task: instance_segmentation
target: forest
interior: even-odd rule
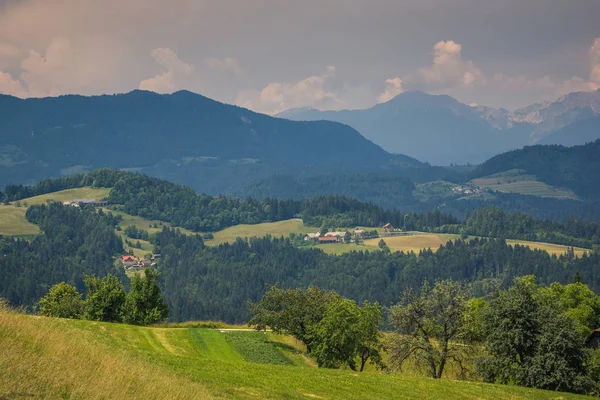
[[[534,274],[542,285],[554,282],[568,283],[577,273],[597,293],[600,289],[600,253],[596,252],[576,259],[572,254],[556,257],[544,252],[517,245],[509,247],[503,239],[478,239],[450,242],[436,251],[424,250],[418,254],[380,251],[356,251],[337,256],[325,254],[319,250],[298,248],[288,239],[267,237],[242,240],[213,247],[205,247],[200,237],[190,237],[165,228],[156,238],[157,249],[163,256],[157,267],[162,274],[166,300],[170,307],[172,320],[218,319],[230,322],[243,322],[249,320],[247,301],[255,302],[262,296],[267,286],[279,283],[286,288],[308,287],[312,285],[325,289],[331,289],[358,302],[365,300],[376,301],[385,306],[393,305],[406,287],[420,287],[424,280],[432,282],[443,279],[452,279],[472,284],[474,295],[482,296],[500,286],[509,284],[513,277]]]
[[[123,243],[115,233],[114,228],[120,219],[110,214],[97,213],[94,208],[65,207],[60,204],[55,203],[50,205],[32,206],[27,211],[28,220],[39,225],[42,232],[30,242],[26,240],[0,236],[0,270],[2,274],[0,281],[0,297],[6,298],[11,304],[31,306],[45,294],[52,285],[64,281],[68,282],[81,291],[84,287],[84,275],[104,276],[110,273],[115,274],[122,282],[127,283],[123,269],[114,267],[114,257],[123,253]]]
[[[237,241],[207,248],[200,234],[189,236],[167,227],[150,238],[161,258],[157,266],[172,320],[215,319],[240,323],[249,319],[247,301],[258,301],[268,285],[279,283],[284,287],[307,287],[311,285],[334,290],[356,301],[377,301],[383,305],[391,305],[405,288],[421,284],[424,280],[453,279],[472,283],[476,294],[484,294],[496,285],[506,284],[515,276],[534,274],[541,283],[567,282],[578,272],[594,291],[600,291],[600,255],[596,250],[578,259],[571,254],[558,257],[517,245],[509,247],[503,239],[469,239],[450,242],[436,251],[424,250],[419,254],[384,251],[354,251],[340,256],[328,255],[315,248],[298,248],[291,239],[267,237]],[[85,207],[68,207],[54,204],[29,207],[26,218],[40,226],[43,233],[30,242],[20,239],[0,238],[0,267],[4,278],[0,284],[0,296],[8,299],[12,304],[33,307],[51,285],[64,281],[83,291],[85,274],[102,277],[111,273],[124,280],[123,270],[115,267],[114,257],[123,254],[123,244],[113,229],[120,218]],[[440,215],[423,216],[419,224],[436,223]],[[482,217],[474,227],[485,226],[485,217],[492,218],[493,213]]]

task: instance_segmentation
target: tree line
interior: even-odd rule
[[[102,278],[86,275],[84,279],[86,288],[86,296],[84,300],[76,287],[64,282],[53,285],[48,292],[39,302],[39,315],[62,318],[83,319],[97,321],[145,325],[161,321],[168,317],[168,307],[163,301],[160,287],[158,283],[159,276],[154,270],[146,268],[143,277],[137,274],[132,277],[130,291],[126,292],[123,285],[116,276],[109,274]]]
[[[340,255],[328,255],[318,249],[295,246],[293,239],[269,237],[242,239],[216,246],[206,246],[200,236],[186,236],[173,229],[165,229],[155,235],[156,249],[162,256],[157,266],[164,279],[165,297],[170,307],[172,321],[217,319],[238,323],[246,322],[250,316],[247,301],[256,302],[261,298],[268,286],[278,283],[284,288],[306,288],[312,285],[327,290],[333,290],[359,303],[364,301],[377,302],[384,307],[392,305],[407,287],[419,287],[425,279],[431,283],[439,279],[451,279],[471,283],[474,295],[483,296],[499,286],[506,287],[515,276],[534,274],[542,284],[548,285],[554,282],[566,283],[579,273],[595,292],[600,290],[600,253],[595,251],[578,258],[571,253],[556,257],[545,252],[518,245],[508,245],[504,239],[475,239],[450,241],[436,251],[423,250],[418,253],[392,252],[386,250],[354,251]]]
[[[378,368],[395,371],[400,370],[408,363],[435,379],[443,378],[449,366],[459,370],[459,377],[551,390],[590,394],[600,394],[600,349],[586,348],[586,341],[591,331],[600,324],[600,298],[580,281],[565,285],[554,283],[548,287],[537,286],[534,275],[515,278],[507,288],[498,288],[484,297],[472,297],[472,286],[452,280],[437,281],[432,285],[426,280],[419,290],[408,288],[403,291],[399,302],[388,309],[390,324],[385,336],[378,330],[382,322],[382,310],[378,303],[364,302],[362,306],[332,291],[326,291],[312,286],[305,289],[283,289],[277,286],[271,287],[258,302],[251,304],[252,318],[248,324],[258,330],[270,328],[275,332],[290,335],[305,344],[307,353],[316,358],[319,367],[332,368],[344,366],[361,372],[368,361]]]

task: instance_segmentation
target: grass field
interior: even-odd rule
[[[495,191],[510,193],[517,193],[527,195],[533,195],[543,197],[549,197],[567,199],[578,199],[575,193],[569,189],[554,187],[537,180],[536,176],[524,174],[522,170],[515,169],[492,175],[472,180],[470,184],[484,188],[488,188]]]
[[[76,199],[91,198],[101,199],[109,195],[110,189],[100,188],[83,187],[85,188],[70,189],[24,199],[20,200],[21,207],[16,207],[16,202],[13,202],[9,205],[0,205],[0,234],[5,235],[15,236],[34,235],[39,233],[39,228],[35,225],[28,222],[25,217],[25,213],[28,206],[38,204],[45,204],[49,199],[62,202]]]
[[[297,358],[287,358],[295,349],[269,334],[250,332],[221,332],[217,330],[170,328],[154,328],[28,316],[0,311],[0,372],[0,398],[163,399],[369,399],[377,398],[430,399],[582,399],[586,397],[517,387],[389,374],[374,372],[355,373],[348,370],[317,369]]]
[[[557,255],[565,254],[568,250],[568,246],[553,244],[549,243],[533,242],[521,240],[505,240],[509,244],[517,244],[530,247],[531,249],[544,250],[550,254]],[[576,256],[579,257],[584,256],[582,255],[591,251],[588,249],[574,247],[573,249]]]
[[[391,251],[414,252],[418,254],[420,250],[429,248],[435,252],[441,245],[445,246],[448,241],[459,239],[460,235],[446,234],[417,233],[405,236],[382,237]],[[365,240],[363,244],[359,245],[351,244],[328,244],[316,246],[325,252],[331,254],[341,254],[352,251],[363,250],[379,250],[378,244],[381,238]],[[521,240],[507,240],[507,244],[517,244],[535,249],[546,251],[551,254],[558,255],[566,253],[569,247],[567,246],[538,242],[534,242]],[[579,257],[590,250],[581,248],[574,248],[574,254]]]
[[[13,205],[0,205],[0,235],[17,236],[38,234],[39,230],[38,226],[27,221],[25,217],[26,207],[16,207]]]
[[[125,240],[127,239],[124,231],[127,226],[135,226],[136,228],[146,230],[150,234],[156,233],[160,231],[165,227],[171,227],[171,224],[155,220],[146,219],[138,216],[134,216],[109,208],[102,208],[104,212],[110,212],[115,215],[119,215],[123,218],[119,226],[121,230],[115,232],[123,239],[124,248],[126,252],[133,251],[134,256],[142,258],[147,254],[153,252],[154,245],[147,241],[139,240],[142,248],[140,249],[126,245]],[[188,234],[192,234],[194,233],[183,228],[178,228],[183,233]],[[128,239],[131,243],[136,243],[138,239]]]
[[[288,220],[250,225],[243,224],[228,228],[218,232],[214,233],[214,239],[206,242],[209,245],[218,245],[227,242],[232,242],[239,237],[243,238],[250,237],[262,237],[268,234],[275,237],[283,236],[287,237],[291,233],[306,233],[318,231],[318,228],[305,226],[301,219],[292,219]]]
[[[405,236],[383,237],[383,238],[390,250],[395,251],[413,252],[417,253],[421,250],[430,248],[435,251],[442,245],[444,245],[451,240],[455,240],[460,237],[458,235],[438,234],[419,233],[413,235]],[[378,248],[378,244],[381,239],[370,239],[365,241],[365,245]]]
[[[21,200],[22,205],[25,201],[28,205],[41,204],[45,204],[48,200],[61,201],[59,202],[71,201],[77,199],[81,199],[94,198],[98,200],[102,199],[108,196],[110,192],[111,188],[100,188],[84,187],[82,188],[68,189],[56,192],[33,197]]]

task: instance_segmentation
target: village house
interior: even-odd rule
[[[95,207],[102,207],[107,206],[109,205],[108,201],[98,200],[97,201],[94,197],[89,199],[76,199],[69,202],[70,201],[63,202],[63,205],[78,207],[82,205],[91,205]]]
[[[388,223],[384,225],[383,228],[386,229],[390,230],[394,228],[393,227],[391,223]]]
[[[315,232],[317,233],[309,233],[304,236],[304,240],[306,241],[311,240],[315,240],[320,237],[320,232]]]
[[[360,229],[357,229],[353,231],[353,234],[361,239],[365,237],[366,232],[365,231]]]
[[[127,267],[135,266],[138,262],[137,258],[133,256],[129,255],[126,255],[121,257],[121,261],[124,266]]]
[[[329,232],[325,234],[325,237],[333,237],[342,238],[345,236],[346,232],[336,231],[338,232]]]

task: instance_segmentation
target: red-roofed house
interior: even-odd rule
[[[121,260],[124,266],[132,266],[136,264],[137,264],[137,260],[134,256],[128,255],[121,257]]]

